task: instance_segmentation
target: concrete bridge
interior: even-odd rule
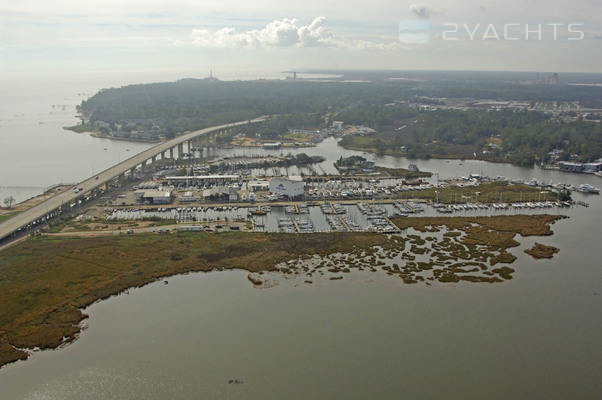
[[[163,160],[169,151],[170,158],[174,158],[174,151],[177,150],[180,157],[183,153],[184,143],[189,150],[192,145],[192,140],[202,135],[221,132],[235,127],[263,121],[268,117],[264,116],[251,120],[243,121],[211,127],[181,135],[173,139],[166,141],[133,156],[81,182],[74,187],[80,188],[77,193],[73,190],[66,190],[21,213],[16,215],[0,224],[0,241],[15,233],[20,229],[42,218],[65,205],[84,197],[93,190],[119,177],[124,177],[127,172],[133,173],[137,167],[156,160],[160,154]]]

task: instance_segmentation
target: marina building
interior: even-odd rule
[[[583,164],[584,170],[584,172],[591,173],[602,171],[602,162],[600,161],[596,161],[598,162],[587,163]]]
[[[280,148],[282,144],[279,142],[274,142],[272,143],[265,143],[263,144],[263,148],[268,150],[272,149],[271,150],[279,149]]]
[[[236,182],[240,179],[239,175],[194,175],[192,176],[167,176],[165,179],[168,184],[178,186],[190,186],[210,184],[217,185],[224,184],[232,182]]]
[[[332,125],[332,129],[336,131],[342,131],[344,128],[344,122],[342,121],[333,121],[331,127]]]
[[[260,191],[265,191],[269,190],[270,186],[270,183],[266,180],[259,180],[255,179],[253,180],[248,182],[247,186],[249,190],[253,192]]]
[[[590,173],[594,173],[602,171],[602,162],[598,160],[598,161],[590,163],[568,162],[563,161],[558,163],[560,170],[569,172]]]
[[[172,200],[171,196],[171,192],[167,191],[163,191],[154,189],[147,190],[139,190],[134,192],[136,199],[140,202],[148,202],[152,204],[169,204]]]
[[[274,178],[269,181],[269,189],[270,193],[279,196],[283,196],[289,199],[297,198],[304,195],[304,189],[305,185],[301,176],[290,176],[287,178]]]

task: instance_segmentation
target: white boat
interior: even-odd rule
[[[577,190],[583,193],[598,194],[600,194],[600,189],[589,184],[581,184],[578,188]]]

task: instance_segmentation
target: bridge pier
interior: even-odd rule
[[[138,168],[143,169],[149,163],[157,160],[159,154],[164,158],[166,150],[170,150],[170,156],[175,163],[176,157],[174,153],[176,146],[179,152],[179,158],[184,157],[184,142],[188,141],[189,151],[192,144],[198,140],[200,146],[205,146],[209,149],[216,147],[216,137],[212,132],[219,127],[214,127],[191,133],[179,138],[175,138],[161,146],[159,151],[150,149],[116,164],[110,174],[106,172],[95,176],[99,176],[99,182],[95,183],[98,192],[102,188],[107,191],[116,184],[123,180],[128,174],[134,176]],[[87,192],[76,193],[69,191],[61,195],[48,198],[37,206],[24,211],[9,219],[0,223],[0,241],[19,235],[18,231],[22,228],[28,229],[32,222],[48,214],[48,210],[55,210],[60,208],[68,209],[71,202],[79,200]],[[232,125],[244,125],[247,121],[241,121]],[[261,118],[252,122],[262,122]],[[103,177],[102,182],[100,180],[100,175]],[[223,127],[219,130],[224,131]]]
[[[170,155],[170,159],[173,160],[174,158],[174,147],[172,147],[169,149]]]

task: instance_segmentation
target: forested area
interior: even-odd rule
[[[372,136],[351,135],[344,138],[342,145],[384,153],[396,154],[402,151],[411,157],[475,157],[508,161],[522,165],[530,165],[539,161],[546,161],[548,152],[553,149],[564,149],[563,157],[578,153],[580,161],[590,161],[602,156],[600,123],[586,121],[564,122],[541,112],[512,110],[492,111],[472,109],[467,111],[451,110],[421,111],[407,106],[421,96],[527,100],[531,101],[576,100],[595,103],[602,98],[601,88],[563,85],[557,86],[505,84],[498,82],[481,82],[476,86],[454,81],[348,82],[281,81],[273,80],[239,81],[220,81],[213,79],[186,79],[175,82],[135,85],[103,90],[81,104],[80,111],[86,120],[86,126],[100,124],[110,131],[126,131],[141,130],[154,137],[172,137],[183,132],[223,123],[248,119],[263,115],[278,115],[264,123],[244,128],[247,135],[267,139],[276,139],[290,128],[321,129],[338,119],[348,124],[366,125],[378,131]]]
[[[177,82],[136,85],[104,90],[82,103],[79,109],[83,116],[92,122],[101,121],[110,124],[128,124],[155,131],[157,135],[171,137],[179,132],[197,129],[227,122],[244,120],[263,115],[317,113],[324,114],[331,110],[339,110],[352,105],[371,104],[383,104],[398,98],[406,97],[410,87],[403,84],[382,84],[327,82],[255,81],[226,81],[186,79]]]
[[[332,119],[343,121],[347,124],[360,125],[364,125],[379,131],[391,126],[398,122],[408,118],[414,117],[420,114],[415,108],[411,108],[406,105],[400,104],[392,104],[390,105],[372,105],[360,107],[351,107],[334,115]]]
[[[412,114],[410,109],[381,107],[386,103],[415,100],[418,96],[533,101],[570,101],[577,100],[592,104],[602,102],[602,88],[564,85],[558,86],[506,84],[498,82],[481,82],[475,84],[458,81],[384,81],[372,82],[255,80],[251,81],[220,81],[213,79],[185,79],[175,82],[132,85],[119,88],[104,89],[81,104],[79,110],[89,122],[102,121],[115,131],[117,124],[122,131],[143,130],[155,136],[172,137],[184,131],[271,114],[315,114],[327,116],[338,113],[347,123],[362,123],[379,129],[386,125],[387,121],[399,117],[403,113]],[[299,121],[297,128],[306,126],[305,121]],[[329,121],[322,119],[321,124]]]
[[[602,88],[594,86],[526,84],[499,82],[481,82],[474,84],[463,82],[442,80],[421,83],[416,90],[416,95],[452,98],[471,98],[480,99],[513,100],[529,102],[546,101],[544,102],[557,101],[562,102],[579,101],[584,107],[602,108]]]
[[[297,113],[293,114],[286,114],[273,117],[259,124],[248,125],[244,126],[239,129],[247,136],[252,137],[260,137],[263,139],[279,139],[284,132],[290,128],[305,129],[322,129],[326,127],[328,123],[328,117],[320,113]]]
[[[385,154],[390,148],[394,152],[401,152],[402,147],[409,157],[427,158],[432,157],[451,157],[474,158],[475,153],[479,158],[509,161],[521,165],[531,165],[538,161],[547,161],[548,153],[554,149],[564,150],[562,157],[568,158],[570,154],[578,154],[580,161],[592,161],[602,156],[602,129],[599,123],[586,121],[564,122],[556,120],[549,115],[540,112],[507,110],[496,111],[478,110],[444,110],[417,112],[413,115],[407,110],[402,110],[396,117],[378,119],[382,127],[376,134],[371,136],[349,135],[344,137],[341,144],[348,147],[368,149]],[[417,123],[407,122],[402,130],[396,129],[409,117],[413,118]],[[371,116],[363,120],[369,124]],[[389,115],[381,112],[374,115]]]

